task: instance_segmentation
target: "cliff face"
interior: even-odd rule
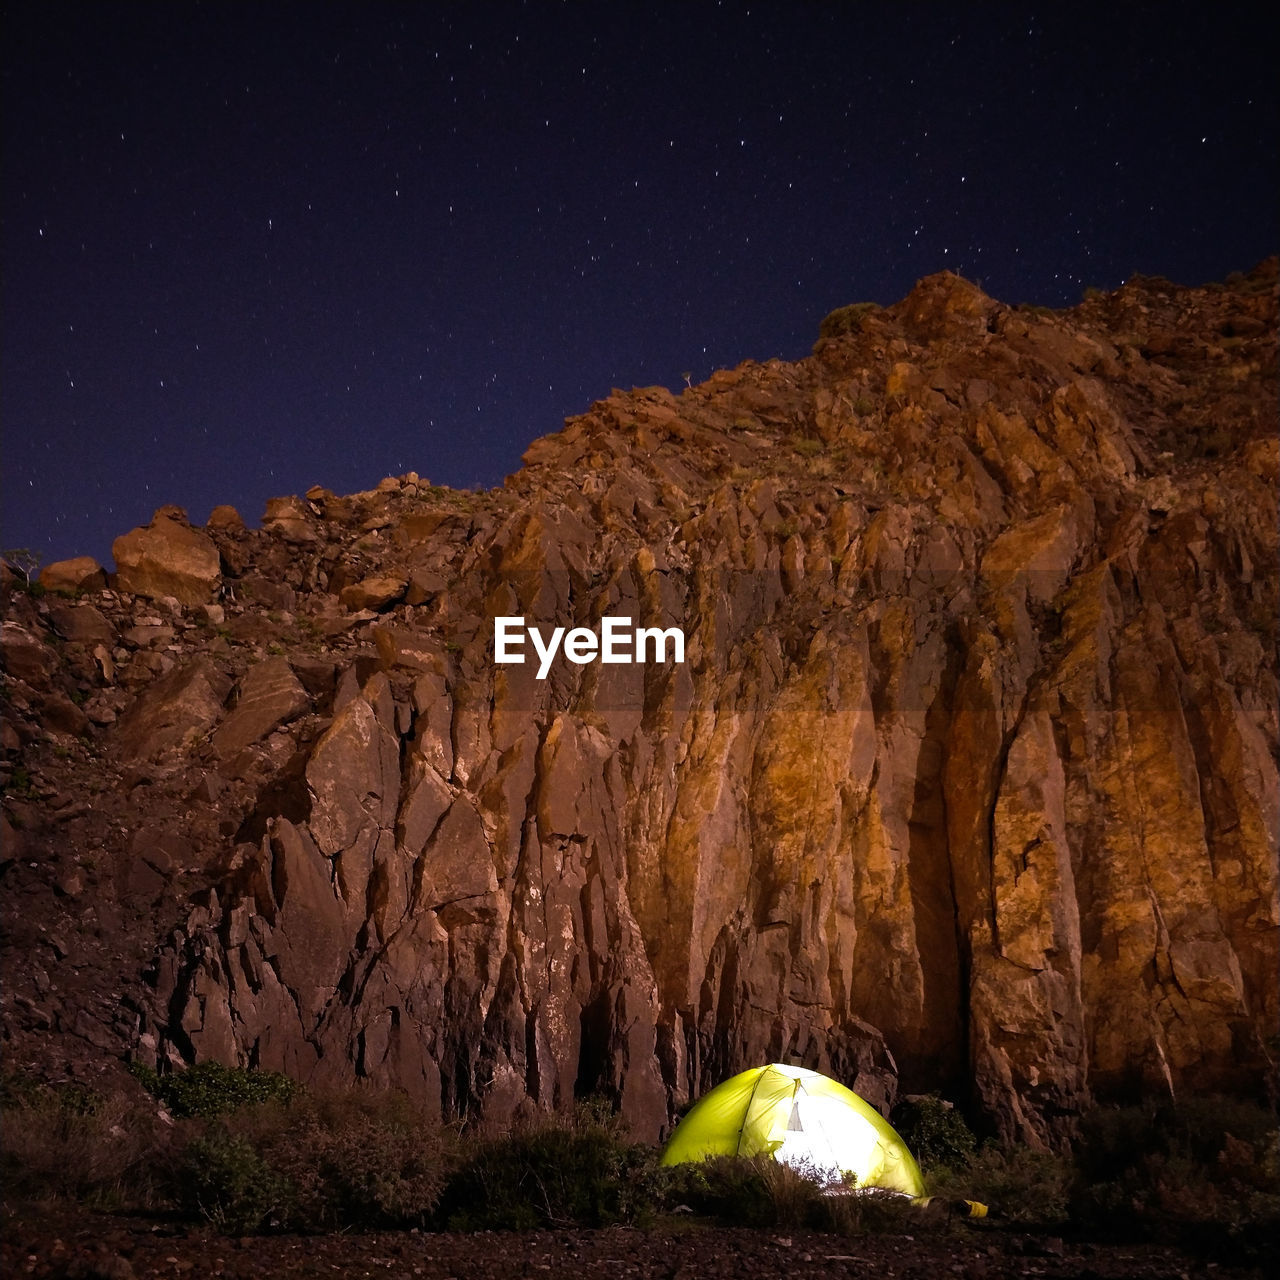
[[[886,1106],[898,1090],[942,1088],[971,1100],[1004,1135],[1049,1142],[1089,1102],[1152,1092],[1261,1091],[1278,1024],[1276,263],[1226,285],[1191,290],[1143,279],[1063,314],[1008,308],[951,275],[930,276],[896,307],[836,312],[808,360],[741,365],[677,396],[659,387],[615,393],[528,450],[523,471],[494,493],[440,491],[411,476],[344,498],[320,489],[272,503],[258,531],[222,507],[198,530],[173,508],[118,542],[111,589],[73,561],[48,579],[86,585],[72,600],[12,591],[6,605],[5,1031],[9,1053],[59,1071],[119,1056],[249,1063],[318,1081],[364,1079],[438,1100],[443,1112],[499,1117],[595,1091],[613,1095],[641,1133],[654,1135],[688,1097],[747,1064],[793,1057]],[[598,631],[605,615],[684,630],[685,662],[536,664],[495,664],[494,617]]]

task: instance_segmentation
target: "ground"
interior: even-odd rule
[[[615,1229],[473,1234],[410,1232],[228,1238],[189,1225],[104,1214],[47,1212],[6,1216],[0,1248],[0,1274],[7,1276],[67,1277],[71,1280],[153,1280],[161,1277],[212,1276],[280,1280],[305,1277],[386,1277],[390,1280],[505,1280],[509,1277],[567,1276],[575,1280],[754,1280],[758,1277],[951,1280],[1023,1276],[1082,1280],[1261,1277],[1262,1269],[1232,1266],[1160,1246],[1081,1244],[959,1224],[945,1234],[845,1237],[811,1232],[708,1228],[680,1221],[654,1230]]]

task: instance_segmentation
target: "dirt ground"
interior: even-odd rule
[[[755,1280],[759,1277],[952,1280],[985,1280],[1008,1276],[1086,1280],[1262,1277],[1261,1269],[1230,1266],[1163,1247],[1081,1244],[959,1224],[944,1234],[846,1237],[818,1233],[715,1228],[684,1222],[654,1230],[614,1229],[472,1234],[408,1232],[229,1238],[186,1225],[102,1214],[25,1214],[6,1217],[0,1237],[0,1276],[68,1277],[72,1280],[150,1280],[161,1277],[290,1278],[340,1276],[414,1280],[491,1280],[547,1276],[586,1280]]]

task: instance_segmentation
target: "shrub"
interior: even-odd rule
[[[686,1206],[697,1213],[723,1221],[750,1226],[772,1226],[772,1205],[765,1166],[775,1164],[771,1157],[716,1156],[702,1161],[679,1164],[665,1170],[664,1200],[668,1207]]]
[[[1114,1238],[1170,1238],[1190,1247],[1202,1247],[1221,1257],[1229,1253],[1253,1261],[1280,1230],[1280,1140],[1273,1111],[1238,1099],[1202,1098],[1175,1105],[1100,1109],[1086,1118],[1077,1150],[1078,1180],[1072,1206],[1079,1221],[1093,1233]]]
[[[271,1217],[281,1221],[295,1192],[289,1180],[275,1171],[247,1137],[231,1133],[220,1126],[188,1143],[180,1175],[180,1199],[184,1209],[204,1217],[217,1228],[230,1234],[243,1234],[257,1230]]]
[[[1219,1261],[1258,1262],[1280,1231],[1280,1144],[1274,1112],[1244,1101],[1206,1098],[1180,1104],[1098,1109],[1084,1119],[1072,1156],[986,1146],[965,1164],[935,1166],[930,1175],[931,1190],[939,1197],[978,1199],[988,1204],[1001,1221],[1021,1226],[1052,1230],[1067,1224],[1090,1238],[1163,1241],[1201,1249]]]
[[[287,1179],[292,1190],[283,1218],[293,1228],[315,1230],[349,1227],[409,1227],[426,1225],[437,1205],[447,1177],[449,1153],[438,1123],[401,1094],[353,1091],[321,1097],[302,1097],[285,1105],[275,1104],[241,1113],[228,1122],[231,1129],[249,1138],[274,1171]]]
[[[873,1188],[859,1190],[853,1180],[845,1188],[829,1186],[818,1170],[779,1162],[767,1154],[750,1157],[720,1156],[663,1169],[662,1205],[670,1211],[683,1206],[722,1225],[772,1229],[806,1228],[848,1235],[914,1232],[940,1225],[935,1219],[924,1217],[912,1198]]]
[[[823,1178],[815,1168],[797,1167],[764,1157],[763,1177],[771,1212],[771,1225],[780,1227],[821,1226],[828,1225],[828,1216],[824,1211],[826,1204],[823,1187]]]
[[[401,1094],[356,1091],[320,1096],[299,1093],[289,1099],[239,1107],[207,1128],[197,1119],[185,1123],[197,1132],[188,1142],[176,1173],[176,1198],[184,1209],[204,1217],[221,1230],[242,1234],[270,1226],[311,1231],[358,1228],[424,1227],[431,1220],[444,1186],[452,1154],[438,1123]]]
[[[154,1196],[155,1155],[165,1146],[168,1138],[155,1113],[121,1097],[103,1097],[78,1085],[47,1086],[24,1076],[6,1074],[0,1085],[4,1114],[2,1163],[5,1198],[44,1201],[69,1198],[99,1207],[115,1207],[125,1203],[150,1203]]]
[[[971,1199],[987,1204],[1002,1221],[1031,1228],[1057,1229],[1067,1222],[1074,1172],[1070,1159],[1054,1153],[1038,1151],[1025,1147],[1004,1149],[989,1143],[961,1166],[938,1166],[930,1178],[930,1189],[934,1195],[950,1200]]]
[[[847,1236],[878,1234],[915,1234],[945,1228],[949,1223],[949,1215],[923,1212],[919,1202],[900,1194],[871,1188],[847,1194],[826,1195],[820,1203],[820,1215],[812,1225]]]
[[[817,1229],[845,1230],[857,1220],[857,1203],[863,1196],[828,1194],[818,1170],[788,1165],[766,1155],[751,1156],[720,1156],[663,1169],[662,1203],[668,1210],[683,1206],[724,1225],[769,1228],[811,1227]]]
[[[894,1107],[891,1122],[925,1171],[938,1167],[956,1168],[964,1165],[973,1157],[976,1147],[975,1138],[961,1114],[952,1104],[935,1094],[906,1098]]]
[[[0,793],[12,795],[18,798],[32,798],[36,795],[37,790],[28,770],[23,765],[17,765],[6,782],[0,782]]]
[[[627,1142],[615,1122],[605,1119],[600,1107],[580,1106],[573,1116],[559,1122],[543,1120],[521,1127],[505,1138],[484,1141],[450,1179],[443,1196],[440,1216],[452,1230],[519,1230],[543,1227],[598,1226],[646,1221],[652,1212],[661,1178],[656,1169],[656,1151]]]
[[[174,1116],[213,1118],[224,1115],[241,1107],[273,1101],[287,1101],[299,1094],[300,1086],[288,1077],[279,1073],[227,1067],[215,1062],[205,1062],[183,1070],[163,1075],[141,1064],[132,1064],[130,1070],[149,1092],[161,1100]]]
[[[867,317],[882,309],[878,303],[868,301],[851,304],[837,309],[828,314],[821,322],[819,330],[819,338],[835,338],[857,333]]]

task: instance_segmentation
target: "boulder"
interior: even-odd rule
[[[98,591],[106,587],[106,577],[101,565],[91,557],[84,556],[54,562],[41,568],[38,581],[47,591],[72,593]]]
[[[41,704],[41,720],[48,728],[77,738],[86,735],[90,728],[90,721],[84,712],[70,699],[59,693],[54,693],[45,697]]]
[[[153,598],[171,596],[185,606],[210,602],[221,583],[220,560],[217,548],[208,536],[168,514],[158,514],[148,526],[138,528],[114,540],[113,551],[117,569],[115,582],[119,590]]]
[[[311,705],[306,691],[296,677],[287,659],[276,655],[254,664],[241,680],[238,699],[235,706],[213,735],[212,744],[218,756],[226,760],[266,736],[269,732],[304,712]]]
[[[209,516],[206,527],[225,532],[237,532],[245,530],[246,526],[242,517],[234,506],[223,504],[214,507]]]
[[[67,642],[77,644],[113,644],[116,637],[115,628],[102,612],[92,605],[55,602],[50,607],[50,621],[55,631]]]
[[[56,654],[30,630],[14,621],[5,621],[0,629],[0,657],[3,661],[4,673],[12,679],[21,680],[35,688],[42,689],[49,687],[50,676],[57,666]]]
[[[371,576],[341,589],[340,598],[343,605],[352,612],[368,610],[380,611],[404,597],[409,582],[405,577]]]
[[[315,527],[315,513],[306,501],[293,496],[268,500],[263,518],[263,526],[295,545],[310,545],[319,541],[319,535]]]
[[[124,762],[155,761],[170,753],[194,747],[220,719],[232,682],[205,658],[198,657],[147,684],[116,728],[112,745]]]

